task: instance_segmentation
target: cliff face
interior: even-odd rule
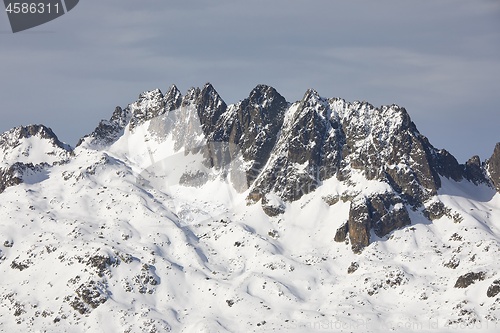
[[[487,169],[491,180],[495,186],[498,192],[499,191],[500,193],[500,143],[497,143],[494,150],[493,154],[487,162]]]

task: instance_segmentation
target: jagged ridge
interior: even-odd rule
[[[110,119],[101,121],[94,131],[80,140],[77,147],[103,149],[113,144],[127,131],[132,133],[141,125],[149,122],[148,130],[161,140],[172,134],[176,150],[183,148],[190,153],[204,153],[207,167],[220,168],[229,160],[240,159],[239,169],[243,169],[246,180],[236,186],[242,190],[249,189],[248,198],[251,203],[261,201],[264,210],[271,215],[281,214],[287,202],[292,202],[313,191],[326,180],[334,177],[348,184],[354,175],[361,174],[364,178],[388,184],[391,193],[382,194],[382,204],[373,204],[381,200],[380,194],[346,193],[341,195],[350,199],[352,215],[340,230],[338,239],[344,239],[348,234],[354,250],[358,251],[369,244],[370,230],[381,236],[409,223],[407,207],[415,210],[426,205],[441,186],[441,176],[457,181],[466,179],[476,184],[491,183],[499,189],[499,162],[500,150],[498,144],[492,157],[484,164],[475,156],[462,166],[447,150],[437,150],[419,131],[404,108],[394,105],[377,108],[366,102],[350,102],[337,98],[323,98],[313,89],[308,90],[301,101],[291,104],[272,87],[259,85],[251,91],[248,98],[228,106],[210,83],[201,88],[192,88],[183,96],[174,84],[165,95],[158,89],[140,94],[138,100],[125,108],[117,107]],[[3,170],[3,187],[22,181]],[[268,194],[276,195],[280,204],[269,204]],[[53,132],[42,133],[42,137],[54,138]],[[360,209],[367,212],[366,218],[356,212]],[[57,140],[54,146],[66,147]],[[38,131],[33,127],[28,133]]]

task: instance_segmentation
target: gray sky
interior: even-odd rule
[[[341,97],[349,101],[366,100],[376,106],[395,103],[405,107],[421,132],[438,148],[447,148],[461,163],[476,153],[483,159],[489,157],[500,137],[500,0],[352,0],[348,1],[318,0],[301,1],[295,0],[176,0],[110,0],[102,1],[82,0],[74,10],[53,21],[28,31],[12,34],[5,13],[0,13],[0,133],[20,124],[42,123],[52,128],[61,140],[74,145],[80,137],[94,129],[100,119],[109,119],[116,105],[125,106],[136,99],[140,92],[156,88],[164,91],[174,82],[184,93],[189,87],[211,82],[228,104],[244,99],[255,85],[261,83],[272,85],[290,102],[300,100],[307,88],[314,88],[324,97]]]

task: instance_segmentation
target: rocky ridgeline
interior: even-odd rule
[[[133,133],[142,125],[149,121],[147,132],[159,140],[171,136],[175,143],[175,149],[184,148],[186,153],[203,153],[208,167],[222,168],[232,161],[238,160],[238,170],[246,176],[235,187],[242,190],[249,189],[248,201],[254,203],[261,202],[265,212],[272,216],[280,214],[285,208],[284,203],[297,200],[321,186],[324,181],[333,177],[348,184],[354,183],[353,176],[361,173],[367,180],[377,180],[387,184],[391,190],[383,194],[344,193],[339,197],[333,196],[326,200],[330,205],[341,199],[350,202],[349,220],[336,232],[335,241],[349,241],[356,253],[369,244],[371,229],[380,237],[411,223],[407,209],[425,208],[426,217],[452,215],[445,207],[431,200],[441,186],[441,176],[457,181],[465,179],[476,184],[485,183],[493,186],[500,191],[500,142],[496,147],[491,158],[482,163],[476,155],[462,165],[446,150],[437,150],[418,130],[405,109],[396,105],[384,106],[377,108],[365,102],[350,103],[338,98],[323,98],[315,90],[308,90],[301,101],[291,104],[273,88],[265,85],[258,85],[245,100],[228,106],[210,83],[201,88],[190,88],[184,96],[173,85],[165,95],[158,89],[142,93],[137,101],[124,108],[117,107],[109,120],[102,120],[94,131],[80,140],[78,146],[94,149],[103,149],[117,141],[127,131]],[[33,127],[15,129],[20,132],[19,136],[36,136],[50,140],[54,146],[70,153],[71,149],[59,142],[52,132]],[[20,165],[0,170],[0,191],[23,181],[18,177]],[[5,140],[5,133],[0,140],[0,147],[5,151],[16,145],[14,141]],[[270,192],[283,202],[279,205],[270,205],[267,196]]]
[[[495,186],[498,192],[499,191],[500,193],[500,143],[497,143],[493,154],[490,159],[486,162],[486,167],[491,180]]]

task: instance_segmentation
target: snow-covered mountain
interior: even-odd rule
[[[117,107],[109,120],[104,120],[74,148],[59,141],[54,133],[43,125],[20,127],[0,135],[1,162],[0,167],[0,331],[57,332],[240,332],[247,331],[316,332],[440,331],[448,329],[495,333],[500,326],[500,266],[494,257],[500,250],[500,142],[489,159],[482,161],[476,155],[462,165],[448,152],[434,148],[415,126],[405,109],[396,105],[375,107],[367,103],[321,97],[315,90],[308,90],[301,101],[290,103],[273,88],[259,84],[246,99],[228,106],[211,84],[191,89],[183,95],[174,85],[164,94],[158,89],[142,93],[138,100],[123,108]]]
[[[29,183],[38,181],[40,177],[44,178],[45,171],[49,165],[63,163],[69,160],[73,150],[70,146],[60,142],[52,130],[42,125],[31,125],[29,126],[15,128],[0,135],[0,152],[1,156],[0,167],[0,193],[4,191],[6,187],[16,185],[22,182]]]

